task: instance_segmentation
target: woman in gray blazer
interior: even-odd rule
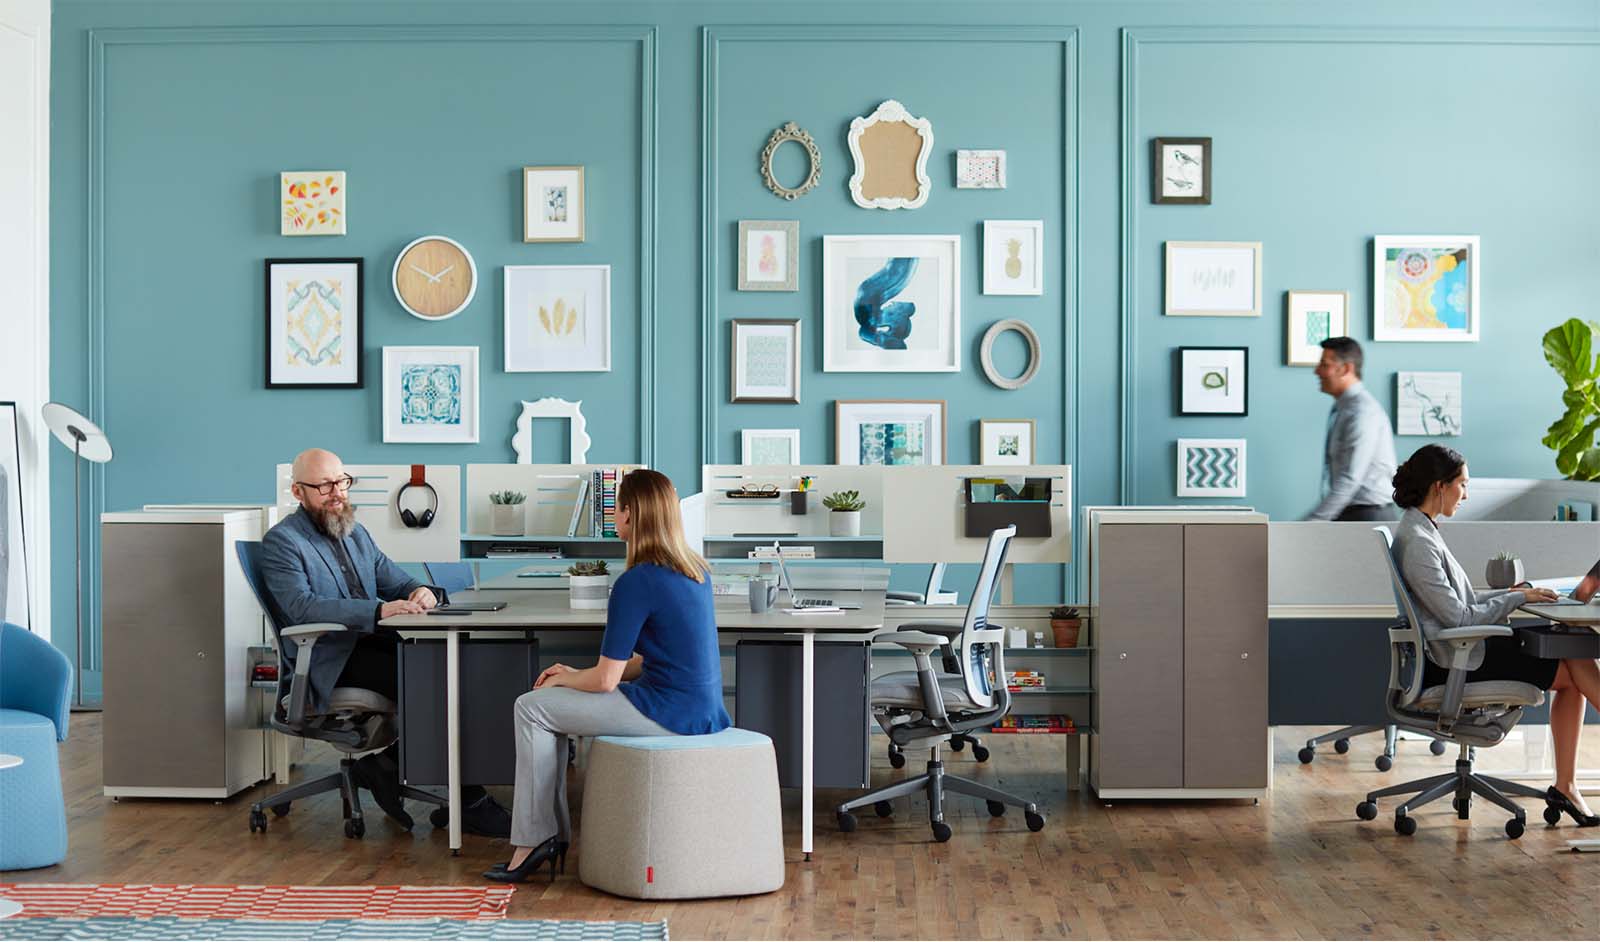
[[[1510,614],[1525,603],[1555,601],[1554,591],[1526,586],[1477,595],[1468,577],[1445,544],[1435,523],[1439,516],[1450,517],[1467,495],[1469,477],[1465,457],[1452,449],[1432,443],[1417,450],[1394,474],[1394,501],[1405,510],[1397,528],[1394,550],[1398,565],[1418,611],[1423,637],[1430,640],[1442,628],[1508,623]],[[1555,752],[1556,781],[1546,794],[1547,803],[1569,814],[1582,827],[1600,825],[1576,787],[1574,764],[1587,700],[1600,704],[1600,667],[1594,660],[1556,660],[1536,658],[1521,651],[1514,636],[1487,639],[1473,657],[1479,663],[1467,674],[1467,682],[1509,680],[1527,683],[1551,693],[1550,720]],[[1424,664],[1423,687],[1445,684],[1449,672],[1434,663],[1448,661],[1448,647],[1429,640],[1430,657]]]

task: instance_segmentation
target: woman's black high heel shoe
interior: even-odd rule
[[[504,864],[498,864],[482,874],[485,879],[496,882],[509,883],[523,883],[549,860],[552,882],[554,881],[558,867],[564,874],[565,858],[570,843],[552,837],[534,848],[522,864],[513,869]]]
[[[1568,797],[1553,786],[1547,789],[1545,798],[1547,805],[1545,816],[1547,823],[1553,825],[1559,822],[1561,813],[1566,812],[1579,827],[1593,827],[1600,826],[1600,815],[1585,814]]]

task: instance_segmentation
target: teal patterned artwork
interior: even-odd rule
[[[1332,336],[1332,312],[1325,310],[1309,310],[1305,315],[1306,334],[1304,341],[1307,346],[1318,345]]]
[[[303,282],[288,280],[285,316],[286,337],[285,350],[286,363],[290,366],[339,366],[342,361],[344,335],[343,322],[343,282],[338,279],[313,279]]]
[[[1242,439],[1179,439],[1177,449],[1177,497],[1244,497],[1246,488],[1246,442]]]
[[[926,463],[923,428],[922,423],[882,422],[864,422],[859,427],[860,453],[860,465],[921,465]]]
[[[458,364],[405,364],[402,368],[399,394],[401,398],[400,422],[402,426],[459,426],[462,422],[462,367]]]

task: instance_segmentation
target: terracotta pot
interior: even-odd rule
[[[1081,628],[1081,617],[1071,619],[1052,619],[1050,623],[1053,635],[1054,644],[1055,648],[1076,648]]]

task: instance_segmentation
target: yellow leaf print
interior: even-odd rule
[[[547,333],[554,333],[548,313],[545,307],[541,305],[538,311],[538,317],[541,324]],[[558,311],[559,309],[559,301],[558,303]]]

